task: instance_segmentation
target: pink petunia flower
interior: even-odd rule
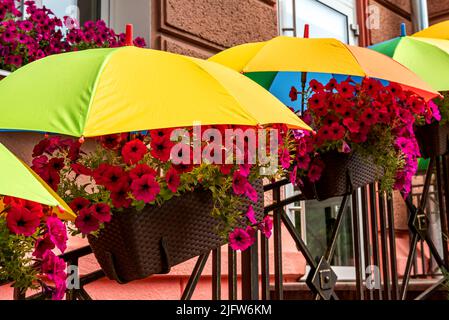
[[[237,228],[229,234],[229,241],[230,245],[233,250],[238,250],[243,251],[247,249],[253,244],[253,240],[246,230],[239,228]]]
[[[68,241],[67,231],[66,227],[62,221],[56,217],[49,217],[47,220],[48,236],[49,234],[50,239],[61,252],[62,253],[64,253],[67,247],[67,239]]]

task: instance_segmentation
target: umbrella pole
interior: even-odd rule
[[[307,76],[307,72],[302,72],[301,78],[302,92],[301,112],[301,116],[304,115],[305,109],[305,96],[306,90]],[[309,38],[310,30],[310,26],[309,24],[305,24],[304,27],[304,38],[307,39]]]

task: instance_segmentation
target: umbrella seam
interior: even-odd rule
[[[120,47],[122,48],[117,48],[111,51],[105,58],[102,63],[100,67],[96,78],[94,84],[89,102],[88,108],[86,114],[82,128],[80,128],[80,135],[83,136],[84,131],[85,133],[86,126],[88,122],[92,107],[93,103],[95,99],[98,87],[99,84],[104,71],[107,65],[114,54],[118,51],[127,47]],[[82,110],[80,110],[81,118],[82,116]]]

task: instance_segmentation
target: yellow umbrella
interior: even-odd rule
[[[215,63],[156,50],[142,49],[134,47],[125,47],[110,49],[96,49],[50,56],[21,68],[0,82],[0,96],[2,100],[0,122],[0,130],[17,130],[36,131],[90,137],[116,133],[166,128],[192,126],[196,121],[206,125],[216,125],[225,124],[254,126],[258,125],[285,124],[292,128],[311,130],[310,128],[276,98],[261,87],[241,74]]]
[[[411,90],[424,97],[430,99],[440,95],[414,73],[399,63],[384,55],[369,49],[347,45],[335,39],[312,39],[287,37],[281,36],[265,42],[245,44],[228,49],[216,55],[208,60],[220,63],[237,71],[257,77],[257,73],[271,77],[270,72],[296,72],[321,73],[375,78],[397,83],[406,89]]]
[[[447,20],[431,26],[425,29],[414,34],[413,37],[433,38],[440,39],[444,39],[449,40],[449,20]]]
[[[0,143],[0,196],[10,196],[32,201],[54,207],[54,211],[61,219],[68,220],[74,220],[76,216],[67,204],[29,167],[9,151],[4,145]],[[0,199],[0,213],[4,208],[4,204]]]

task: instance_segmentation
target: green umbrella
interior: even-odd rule
[[[46,205],[59,208],[57,212],[61,219],[72,220],[75,216],[72,211],[62,199],[43,181],[39,178],[37,174],[8,150],[4,145],[0,143],[0,196],[10,196],[32,201]],[[0,200],[0,211],[2,210],[3,206],[2,202]]]
[[[381,43],[375,45],[369,48],[393,58],[413,71],[437,91],[449,91],[449,40],[427,38],[402,36],[397,38]]]

